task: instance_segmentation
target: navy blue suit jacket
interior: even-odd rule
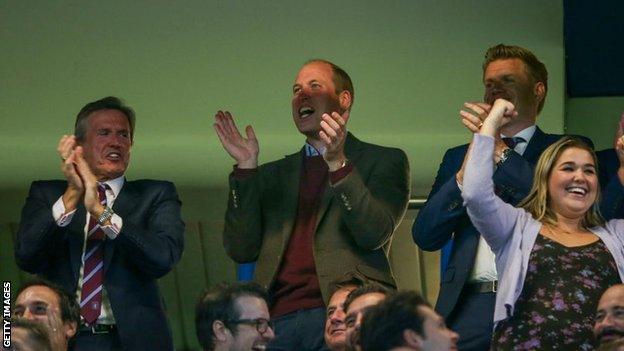
[[[602,190],[602,195],[601,212],[604,218],[608,220],[614,218],[623,218],[624,214],[624,187],[618,178],[617,173],[620,163],[617,157],[615,149],[611,148],[596,152],[598,160],[599,178]]]
[[[173,342],[164,309],[163,301],[157,285],[157,279],[168,273],[179,260],[183,250],[184,240],[183,236],[184,226],[180,214],[180,202],[174,185],[170,182],[147,180],[125,182],[112,208],[123,220],[122,230],[116,239],[104,241],[104,285],[108,293],[123,349],[134,350],[173,350]],[[21,269],[41,276],[61,285],[71,293],[77,290],[84,239],[84,230],[86,219],[86,210],[82,204],[78,207],[70,224],[65,227],[58,227],[52,215],[52,206],[64,192],[67,186],[66,181],[37,181],[32,183],[28,197],[23,208],[15,251],[16,262]]]
[[[473,267],[480,235],[472,224],[465,209],[455,176],[461,167],[468,147],[468,143],[448,150],[444,156],[428,199],[424,206],[419,212],[412,229],[413,239],[420,248],[427,251],[435,251],[440,249],[453,239],[451,253],[441,279],[440,290],[435,309],[447,319],[458,303],[459,297]],[[547,134],[537,128],[523,155],[512,152],[507,160],[494,173],[493,180],[497,190],[497,195],[506,202],[516,206],[529,192],[532,184],[534,166],[544,149],[561,138],[563,135]]]

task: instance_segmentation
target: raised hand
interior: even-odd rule
[[[500,128],[506,124],[514,117],[518,115],[514,105],[510,102],[506,100],[502,99],[497,99],[494,103],[480,130],[480,134],[488,135],[496,137],[500,134]]]
[[[96,218],[100,216],[104,210],[104,206],[100,203],[98,189],[97,179],[91,170],[87,162],[84,158],[82,146],[77,146],[74,150],[75,160],[76,166],[81,179],[84,185],[84,203],[85,207],[90,214]]]
[[[77,145],[75,136],[71,135],[64,135],[60,140],[57,147],[57,151],[61,159],[61,169],[68,183],[67,188],[63,196],[63,203],[67,214],[76,208],[78,203],[84,192],[84,185],[75,167],[75,156],[74,151]]]
[[[345,111],[342,116],[338,113],[333,111],[331,115],[326,113],[322,115],[322,119],[320,125],[319,137],[325,148],[325,152],[323,156],[328,165],[330,171],[334,171],[342,167],[342,165],[346,159],[344,152],[344,146],[347,134],[346,125],[349,115],[349,111]]]
[[[231,114],[227,111],[218,111],[215,115],[215,119],[214,128],[223,147],[228,153],[237,163],[239,168],[256,168],[258,164],[259,145],[255,134],[251,126],[247,126],[245,130],[247,138],[243,138],[235,124]]]

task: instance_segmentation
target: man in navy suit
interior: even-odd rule
[[[124,175],[129,163],[134,131],[135,119],[133,110],[114,97],[108,97],[85,105],[77,116],[74,135],[62,137],[57,147],[65,180],[41,181],[33,182],[22,213],[15,251],[16,260],[21,269],[43,276],[70,291],[76,291],[81,310],[81,321],[73,350],[173,350],[173,344],[157,282],[158,278],[168,273],[179,260],[182,254],[184,225],[180,215],[180,203],[174,185],[169,182],[150,180],[126,181]]]
[[[493,253],[472,224],[462,204],[461,192],[464,158],[469,145],[465,144],[448,150],[445,154],[426,204],[419,212],[412,229],[413,239],[421,249],[429,251],[439,250],[446,246],[450,253],[447,264],[443,269],[436,309],[447,321],[450,327],[460,334],[458,347],[462,350],[488,350],[493,324],[493,316],[497,283],[497,275]],[[464,125],[473,132],[477,133],[495,100],[500,97],[514,103],[519,115],[501,130],[501,137],[496,141],[495,160],[497,168],[493,178],[499,198],[516,206],[529,191],[532,183],[534,165],[544,149],[559,139],[560,135],[546,134],[535,125],[537,117],[543,107],[547,91],[547,71],[545,65],[536,58],[534,54],[524,48],[499,44],[487,50],[483,66],[484,102],[464,103],[464,109],[460,113]]]

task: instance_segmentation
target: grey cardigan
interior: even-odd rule
[[[499,282],[494,315],[494,324],[513,315],[515,303],[522,291],[528,265],[529,257],[542,224],[533,218],[530,214],[523,209],[514,207],[504,202],[495,195],[492,177],[494,169],[493,160],[494,138],[485,135],[475,134],[472,147],[469,153],[469,159],[465,169],[462,194],[467,211],[474,226],[483,236],[496,255],[496,264]],[[614,258],[620,277],[624,282],[624,220],[614,219],[606,223],[605,227],[596,227],[589,229],[601,239]]]

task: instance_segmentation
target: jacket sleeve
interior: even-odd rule
[[[349,174],[331,187],[335,200],[339,203],[342,210],[343,223],[348,229],[358,246],[366,250],[374,250],[380,248],[388,242],[401,220],[407,208],[410,188],[409,167],[407,157],[403,151],[396,149],[387,149],[380,155],[376,155],[375,163],[369,175],[364,180],[358,171],[356,163]]]
[[[465,169],[462,196],[469,216],[474,226],[482,235],[496,254],[512,236],[517,217],[524,210],[518,209],[506,203],[494,194],[494,185],[492,178],[494,166],[493,162],[494,138],[475,133],[472,145],[468,152],[468,160]]]
[[[54,220],[52,212],[52,206],[59,196],[44,189],[46,188],[42,182],[32,182],[26,202],[22,210],[15,248],[15,257],[17,265],[22,269],[30,273],[36,274],[43,271],[54,255],[63,253],[63,245],[67,239],[67,227],[59,227]]]
[[[162,277],[171,270],[180,259],[184,248],[184,224],[181,218],[181,204],[175,186],[169,182],[159,182],[164,185],[159,187],[153,196],[146,212],[145,218],[139,220],[132,216],[123,218],[123,225],[120,233],[114,241],[117,249],[124,257],[144,273],[154,278]]]
[[[419,211],[416,219],[412,227],[412,234],[414,241],[422,250],[429,251],[435,251],[440,249],[451,239],[456,227],[464,217],[466,211],[462,205],[461,193],[456,181],[455,175],[462,160],[455,160],[454,149],[446,151],[437,173],[434,183],[424,206]]]
[[[262,212],[261,205],[263,168],[261,167],[256,173],[245,179],[237,179],[231,174],[229,180],[230,191],[225,218],[225,223],[223,235],[223,243],[227,254],[236,262],[241,263],[252,262],[256,260],[259,254],[262,242],[263,235],[262,230]]]

